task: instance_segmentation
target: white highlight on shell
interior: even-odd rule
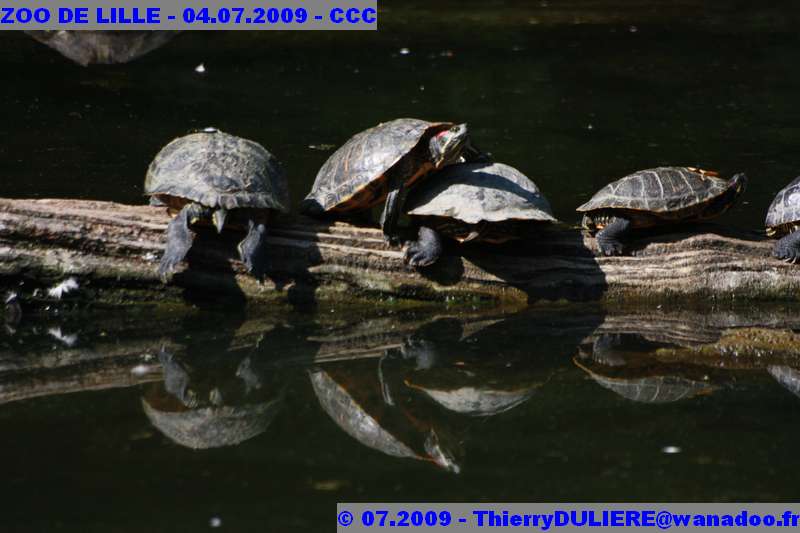
[[[681,448],[677,446],[666,446],[661,449],[662,453],[667,454],[677,454],[682,452]]]
[[[7,305],[18,299],[18,295],[15,291],[11,291],[9,292],[8,292],[4,302]]]
[[[203,74],[207,71],[206,70],[204,63],[201,63],[195,67],[194,71],[199,74]]]
[[[48,290],[48,294],[51,298],[60,299],[64,296],[78,289],[79,285],[75,278],[72,277],[56,285]]]
[[[214,516],[209,521],[209,526],[212,528],[217,528],[221,526],[222,525],[222,521],[220,517]]]

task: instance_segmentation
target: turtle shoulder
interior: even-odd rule
[[[380,178],[405,155],[409,154],[428,133],[450,127],[449,123],[434,123],[416,119],[396,119],[373,127],[359,133],[352,137],[331,155],[318,172],[308,198],[317,201],[325,209],[329,209],[346,200],[354,194]]]
[[[766,227],[774,227],[795,222],[800,221],[800,177],[797,177],[785,187],[779,191],[773,200],[767,212],[765,223]]]
[[[406,203],[406,209],[409,215],[449,217],[474,225],[482,221],[497,222],[508,220],[527,220],[556,222],[549,203],[534,182],[515,168],[499,163],[468,163],[448,166],[436,176],[414,189]]]

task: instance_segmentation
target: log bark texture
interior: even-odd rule
[[[723,300],[797,300],[800,293],[800,267],[771,258],[772,242],[754,233],[737,232],[712,225],[697,225],[667,233],[646,236],[632,244],[630,257],[595,257],[595,241],[574,228],[553,228],[500,248],[487,245],[450,246],[438,264],[421,271],[403,264],[402,251],[385,244],[379,229],[353,226],[342,222],[322,222],[297,216],[278,219],[270,229],[271,265],[267,278],[261,282],[248,275],[236,257],[236,237],[201,231],[187,260],[187,267],[164,287],[155,272],[164,247],[164,231],[169,220],[163,208],[78,200],[22,200],[0,199],[0,282],[7,287],[22,280],[42,286],[74,275],[99,291],[134,289],[166,296],[190,289],[206,292],[218,290],[246,300],[313,301],[319,298],[348,299],[360,295],[420,300],[481,299],[527,303],[539,300],[606,301],[630,301],[699,298]]]

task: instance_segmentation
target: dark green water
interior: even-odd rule
[[[489,317],[450,311],[372,315],[345,309],[230,317],[211,312],[171,319],[109,316],[64,320],[38,316],[0,334],[0,452],[4,458],[0,531],[199,531],[217,516],[227,531],[332,531],[336,501],[610,501],[795,500],[800,400],[771,377],[767,365],[791,365],[793,354],[772,354],[763,361],[698,359],[688,347],[716,343],[728,327],[762,326],[788,334],[799,327],[796,309],[661,313],[649,308],[626,316],[584,306],[553,311]],[[634,170],[664,164],[703,166],[727,175],[745,170],[752,181],[743,203],[724,216],[725,223],[759,230],[772,195],[798,173],[800,46],[793,2],[756,7],[733,3],[571,2],[493,2],[406,3],[384,9],[378,33],[186,33],[151,55],[127,65],[80,68],[21,34],[0,31],[0,103],[0,197],[75,197],[140,203],[143,175],[152,156],[170,139],[207,124],[257,140],[277,155],[288,169],[295,204],[303,197],[330,149],[361,129],[398,116],[467,121],[479,146],[531,176],[548,196],[559,219],[577,222],[573,210],[603,184]],[[236,445],[194,450],[170,437],[170,426],[147,414],[145,403],[185,421],[194,412],[165,390],[158,355],[163,342],[202,407],[214,400],[248,416],[238,429],[211,427],[206,445],[251,437]],[[343,430],[356,411],[325,412],[324,384],[382,425],[389,439],[369,447]],[[502,396],[508,409],[457,408],[443,390],[475,403]],[[55,338],[55,329],[78,336],[72,348]],[[193,72],[202,61],[206,75]]]

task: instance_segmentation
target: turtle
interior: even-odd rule
[[[432,172],[467,157],[475,159],[481,156],[470,143],[467,125],[447,122],[433,122],[410,118],[402,118],[380,124],[355,135],[331,155],[320,169],[310,192],[300,206],[302,214],[318,217],[328,214],[358,213],[371,209],[386,200],[380,221],[385,237],[392,242],[397,242],[397,222],[402,210],[402,204],[409,188]]]
[[[800,177],[797,177],[776,195],[768,210],[765,222],[767,235],[774,238],[779,238],[773,249],[773,255],[778,258],[795,263],[800,259],[800,232],[796,231],[800,228]]]
[[[289,196],[287,180],[280,164],[274,156],[258,143],[210,128],[172,140],[155,157],[148,169],[144,186],[145,194],[151,196],[150,205],[166,206],[173,219],[168,225],[166,248],[159,267],[159,273],[165,281],[185,257],[191,247],[193,238],[192,224],[212,222],[220,234],[229,218],[233,228],[246,228],[247,234],[237,247],[247,269],[258,278],[262,277],[266,269],[265,241],[269,219],[273,212],[288,212]]]
[[[591,234],[595,234],[600,253],[604,255],[620,255],[625,251],[623,242],[630,229],[652,227],[672,223],[709,219],[722,214],[732,206],[746,187],[747,178],[744,173],[735,174],[730,180],[721,179],[716,172],[690,167],[659,167],[636,172],[606,185],[587,202],[577,208],[577,212],[584,213],[582,224]]]
[[[549,204],[534,182],[518,170],[506,164],[494,162],[471,162],[451,165],[437,174],[436,178],[422,184],[410,193],[405,205],[406,213],[418,228],[417,240],[406,243],[405,259],[411,266],[424,267],[435,263],[442,251],[442,235],[463,242],[476,241],[499,243],[522,237],[526,225],[558,223]]]

